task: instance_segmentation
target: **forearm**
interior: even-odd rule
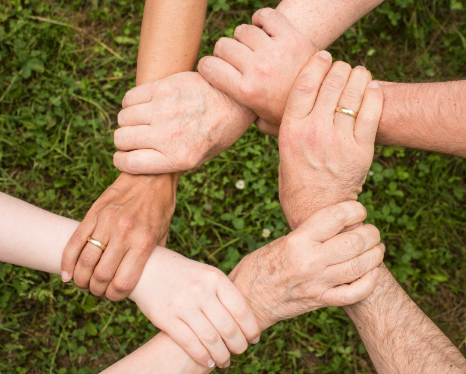
[[[384,110],[380,124],[377,139],[378,144],[395,145],[451,154],[466,158],[466,127],[464,119],[466,115],[466,108],[464,104],[464,98],[466,94],[466,80],[460,81],[432,83],[395,83],[381,82],[384,93]]]
[[[206,10],[207,0],[172,1],[168,0],[146,0],[139,46],[137,74],[137,85],[157,80],[176,73],[193,70],[195,65],[202,36]]]
[[[325,1],[313,0],[282,0],[277,9],[289,19],[297,30],[311,39],[319,49],[325,49],[332,43],[352,25],[369,12],[383,2],[383,0],[329,0]]]
[[[403,373],[443,374],[466,373],[466,360],[446,336],[442,332],[419,308],[404,291],[386,267],[382,266],[377,287],[373,294],[363,301],[345,309],[357,328],[359,333],[363,340],[378,373],[382,374]]]

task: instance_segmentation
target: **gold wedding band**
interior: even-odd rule
[[[93,237],[88,237],[87,242],[88,242],[96,246],[102,250],[103,252],[108,247],[97,240],[92,238]]]
[[[335,111],[340,113],[345,114],[354,118],[357,118],[358,116],[358,112],[355,112],[349,109],[344,108],[340,107],[337,107],[335,110]]]

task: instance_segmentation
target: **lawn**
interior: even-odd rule
[[[2,191],[59,214],[80,220],[94,201],[119,174],[112,164],[113,133],[124,93],[134,85],[138,42],[143,1],[77,0],[3,0],[0,4],[0,187]],[[386,262],[405,289],[466,355],[466,162],[459,158],[400,148],[377,147],[374,163],[360,200],[369,210],[368,221],[377,225],[388,248]],[[154,336],[156,330],[131,302],[112,303],[85,293],[53,276],[0,263],[0,373],[96,373],[130,352]],[[246,254],[287,233],[288,229],[277,198],[278,151],[276,139],[262,135],[254,126],[233,147],[203,166],[183,176],[180,183],[177,208],[171,228],[168,247],[196,260],[212,264],[228,272]],[[363,64],[379,79],[394,81],[433,81],[463,78],[466,74],[466,4],[456,0],[390,0],[352,27],[329,49],[336,59],[342,59],[354,65]],[[326,308],[274,326],[262,335],[261,342],[233,360],[227,373],[375,373],[366,351],[354,328],[340,308]],[[210,0],[200,56],[210,54],[217,38],[231,35],[238,24],[249,22],[254,10],[264,6],[275,6],[279,1],[233,0]],[[238,180],[245,180],[245,189],[234,187]],[[262,237],[263,228],[272,231],[269,238]]]

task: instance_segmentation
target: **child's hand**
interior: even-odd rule
[[[247,348],[249,342],[254,343],[258,341],[261,332],[259,325],[246,300],[225,274],[211,266],[187,259],[181,255],[165,248],[157,247],[148,261],[140,280],[130,297],[155,326],[165,332],[191,356],[197,363],[211,368],[215,363],[220,367],[228,367],[230,358],[230,351],[235,354],[243,353]]]
[[[287,99],[294,81],[299,73],[310,57],[318,51],[317,47],[307,38],[295,29],[284,15],[273,9],[267,8],[256,12],[252,19],[252,25],[242,25],[236,28],[233,39],[221,38],[215,46],[214,56],[204,57],[200,62],[198,68],[201,75],[215,87],[224,92],[241,104],[253,110],[261,119],[255,123],[263,133],[277,136]]]
[[[280,164],[279,173],[279,191],[282,207],[291,227],[296,228],[312,213],[325,207],[339,202],[357,199],[371,165],[374,153],[374,144],[383,105],[383,93],[377,82],[371,82],[372,78],[370,72],[362,67],[351,68],[347,63],[337,62],[333,64],[329,52],[321,51],[311,58],[296,80],[288,100],[279,135]],[[352,111],[353,116],[336,111],[344,108]]]

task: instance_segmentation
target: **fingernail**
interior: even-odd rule
[[[226,368],[230,366],[230,361],[229,361],[222,367]]]
[[[386,247],[384,243],[380,243],[380,246],[384,252],[386,251]]]
[[[87,292],[90,290],[88,289],[81,289],[81,288],[79,289],[83,292]]]
[[[65,271],[62,271],[61,273],[62,281],[65,282],[69,282],[71,279],[71,277],[69,273]]]
[[[260,336],[255,338],[251,341],[251,344],[257,344],[259,341],[260,340]]]
[[[373,269],[371,273],[374,278],[375,279],[377,280],[378,279],[380,270],[378,268],[374,268],[376,269]]]
[[[358,69],[367,70],[365,67],[360,65],[360,66],[355,67]]]
[[[378,82],[376,81],[371,81],[373,82],[369,83],[368,87],[373,88],[379,88],[380,86]]]
[[[209,359],[207,363],[207,365],[210,369],[211,368],[215,367],[215,362],[211,359]]]
[[[210,69],[212,61],[212,59],[208,57],[203,59],[202,64],[203,68],[206,70]]]
[[[320,57],[326,60],[331,60],[332,58],[331,54],[327,51],[323,50],[324,51],[320,51],[319,54]]]

